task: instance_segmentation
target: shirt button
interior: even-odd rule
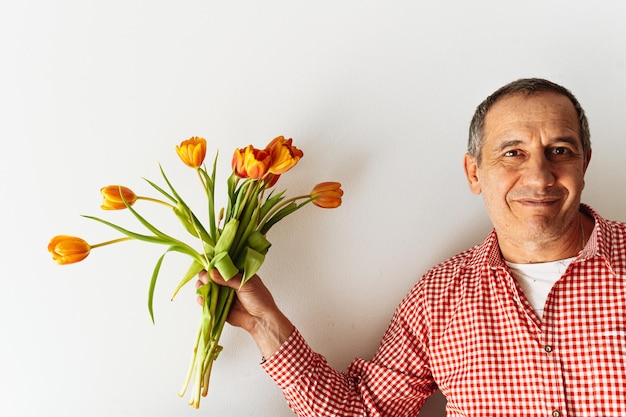
[[[553,410],[551,414],[552,417],[561,417],[562,415],[563,414],[559,411],[561,410]]]
[[[553,351],[553,347],[550,345],[545,345],[544,347],[544,351],[547,353],[551,353]],[[556,416],[555,416],[553,411],[553,416],[556,417],[560,416],[560,414]],[[554,412],[558,412],[558,410],[557,410]]]

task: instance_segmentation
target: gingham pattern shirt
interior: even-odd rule
[[[595,218],[595,227],[586,245],[552,289],[546,302],[543,318],[537,317],[501,257],[494,230],[483,243],[440,264],[423,276],[398,307],[377,352],[371,361],[356,359],[344,374],[332,369],[321,355],[314,353],[296,329],[275,355],[261,365],[283,390],[290,406],[298,415],[313,417],[348,416],[395,417],[417,416],[425,399],[438,387],[447,399],[447,416],[536,416],[555,417],[626,416],[626,224],[603,219],[587,206],[581,206]]]

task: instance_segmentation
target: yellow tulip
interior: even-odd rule
[[[297,163],[303,155],[303,152],[299,149],[292,145],[292,138],[286,139],[282,136],[278,136],[269,143],[266,148],[266,151],[270,153],[271,157],[271,164],[268,171],[272,174],[279,175],[287,171],[297,164]]]
[[[133,205],[136,201],[138,197],[132,190],[126,187],[117,185],[110,185],[100,189],[103,199],[103,203],[100,207],[105,210],[119,210],[127,208],[122,198],[123,197],[129,205]]]
[[[48,250],[52,255],[53,260],[60,265],[64,265],[79,262],[86,258],[90,254],[91,246],[86,241],[78,237],[63,235],[59,235],[54,237],[53,237],[48,245]]]
[[[176,151],[183,162],[188,166],[192,168],[198,168],[202,166],[206,153],[206,140],[203,138],[194,136],[180,143],[180,145],[176,146]]]
[[[316,185],[311,192],[310,195],[313,204],[322,208],[336,208],[340,206],[342,202],[343,191],[339,182],[324,182]]]

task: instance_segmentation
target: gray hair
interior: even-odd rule
[[[582,107],[574,95],[566,88],[545,79],[533,78],[526,78],[517,80],[505,85],[486,98],[477,108],[470,123],[467,153],[476,159],[478,166],[480,166],[482,148],[484,144],[484,128],[485,116],[494,103],[506,96],[517,94],[521,94],[529,96],[543,92],[554,92],[566,96],[572,103],[577,113],[579,122],[579,128],[583,151],[586,156],[591,147],[590,131],[587,118]]]

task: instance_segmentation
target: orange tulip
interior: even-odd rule
[[[310,195],[313,204],[322,208],[335,208],[340,206],[342,202],[343,191],[341,188],[341,184],[337,182],[326,182],[315,185]]]
[[[270,153],[271,157],[271,165],[268,171],[273,174],[279,175],[291,169],[303,156],[303,152],[299,149],[292,145],[292,139],[290,138],[286,140],[283,136],[278,136],[269,143],[266,148],[266,151]]]
[[[269,152],[255,148],[249,144],[246,148],[238,149],[234,152],[232,163],[232,167],[237,175],[242,178],[260,179],[267,173],[271,162],[271,156]]]
[[[79,262],[86,258],[90,254],[91,246],[86,241],[78,237],[62,235],[59,235],[52,238],[48,246],[48,250],[52,255],[53,260],[60,265],[64,265]]]
[[[203,138],[194,136],[184,141],[178,146],[176,146],[176,151],[183,162],[188,166],[192,168],[198,168],[202,166],[206,153],[206,140]]]
[[[100,189],[103,199],[103,203],[100,207],[105,210],[119,210],[127,208],[122,198],[123,197],[129,205],[133,205],[136,201],[138,197],[132,190],[126,187],[117,185],[110,185]]]

